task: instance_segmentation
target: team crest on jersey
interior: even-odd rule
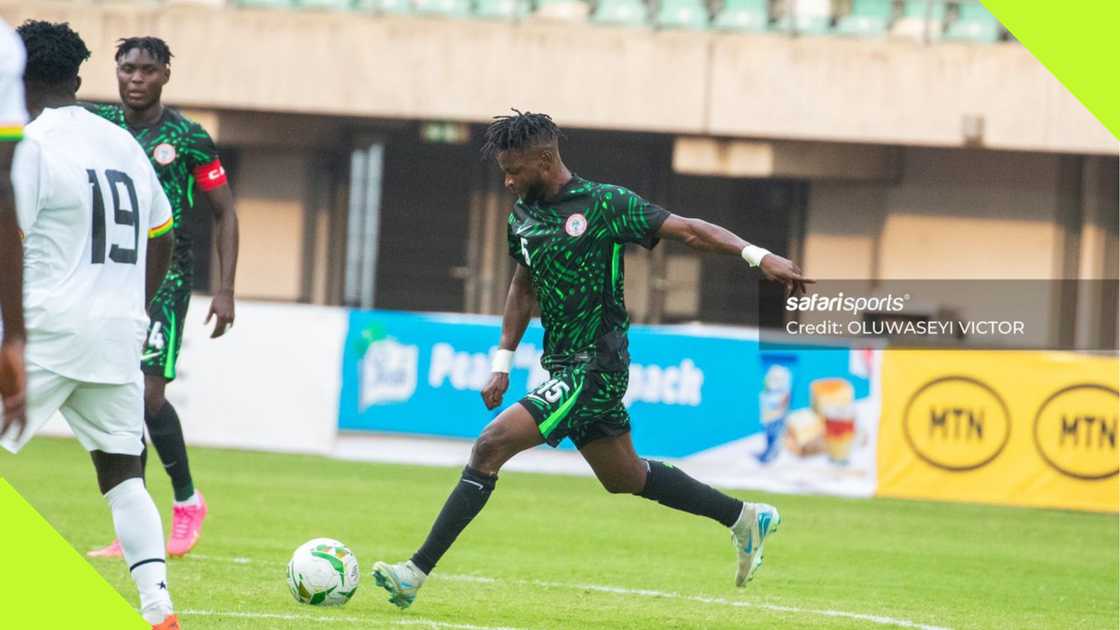
[[[175,160],[177,156],[176,149],[170,144],[166,143],[158,144],[153,151],[153,157],[158,164],[165,166],[169,164]]]
[[[587,221],[584,215],[579,212],[568,217],[565,223],[565,230],[567,234],[573,237],[581,236],[587,230]]]

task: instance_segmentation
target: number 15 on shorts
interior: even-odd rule
[[[544,400],[548,403],[555,403],[563,397],[567,395],[570,390],[570,386],[566,383],[558,379],[552,379],[535,388],[530,395]]]

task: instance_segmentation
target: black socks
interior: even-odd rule
[[[738,520],[743,506],[742,502],[692,478],[679,469],[655,460],[645,460],[648,468],[646,483],[639,496],[655,501],[668,507],[713,519],[730,528]]]
[[[463,471],[461,478],[446,501],[423,545],[410,559],[424,574],[429,574],[457,537],[482,509],[494,488],[498,477],[487,475],[467,466]]]
[[[183,501],[190,498],[194,493],[193,481],[191,476],[185,443],[179,418],[171,402],[166,402],[156,414],[145,413],[145,420],[151,440],[158,453],[166,471],[171,479],[175,501]]]

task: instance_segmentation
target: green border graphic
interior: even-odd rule
[[[4,570],[0,572],[0,590],[6,603],[0,607],[0,628],[74,628],[116,630],[147,630],[151,629],[124,598],[110,585],[4,479],[0,479],[0,512],[3,524],[3,534],[0,538],[0,555],[3,559]]]
[[[1120,139],[1120,83],[1117,79],[1120,60],[1120,37],[1116,36],[1120,22],[1120,3],[1116,0],[981,0],[985,6],[1022,45],[1084,105],[1086,109],[1104,125],[1115,138]]]

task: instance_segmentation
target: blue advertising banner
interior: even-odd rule
[[[630,385],[625,400],[631,414],[635,448],[646,456],[684,457],[754,436],[750,444],[760,462],[769,461],[766,451],[774,449],[761,436],[775,432],[773,443],[778,441],[773,416],[764,428],[760,409],[781,394],[765,394],[764,375],[778,372],[778,392],[788,392],[787,400],[770,405],[771,412],[811,406],[810,383],[842,375],[850,385],[849,399],[868,397],[868,377],[851,373],[851,351],[846,348],[813,349],[760,352],[758,341],[745,333],[722,335],[665,327],[633,326],[630,332]],[[388,432],[473,439],[501,409],[486,411],[479,394],[490,374],[490,357],[500,336],[499,318],[378,311],[351,311],[343,356],[339,425],[340,430]],[[528,329],[517,352],[503,409],[549,377],[539,365],[544,332],[536,321]]]

